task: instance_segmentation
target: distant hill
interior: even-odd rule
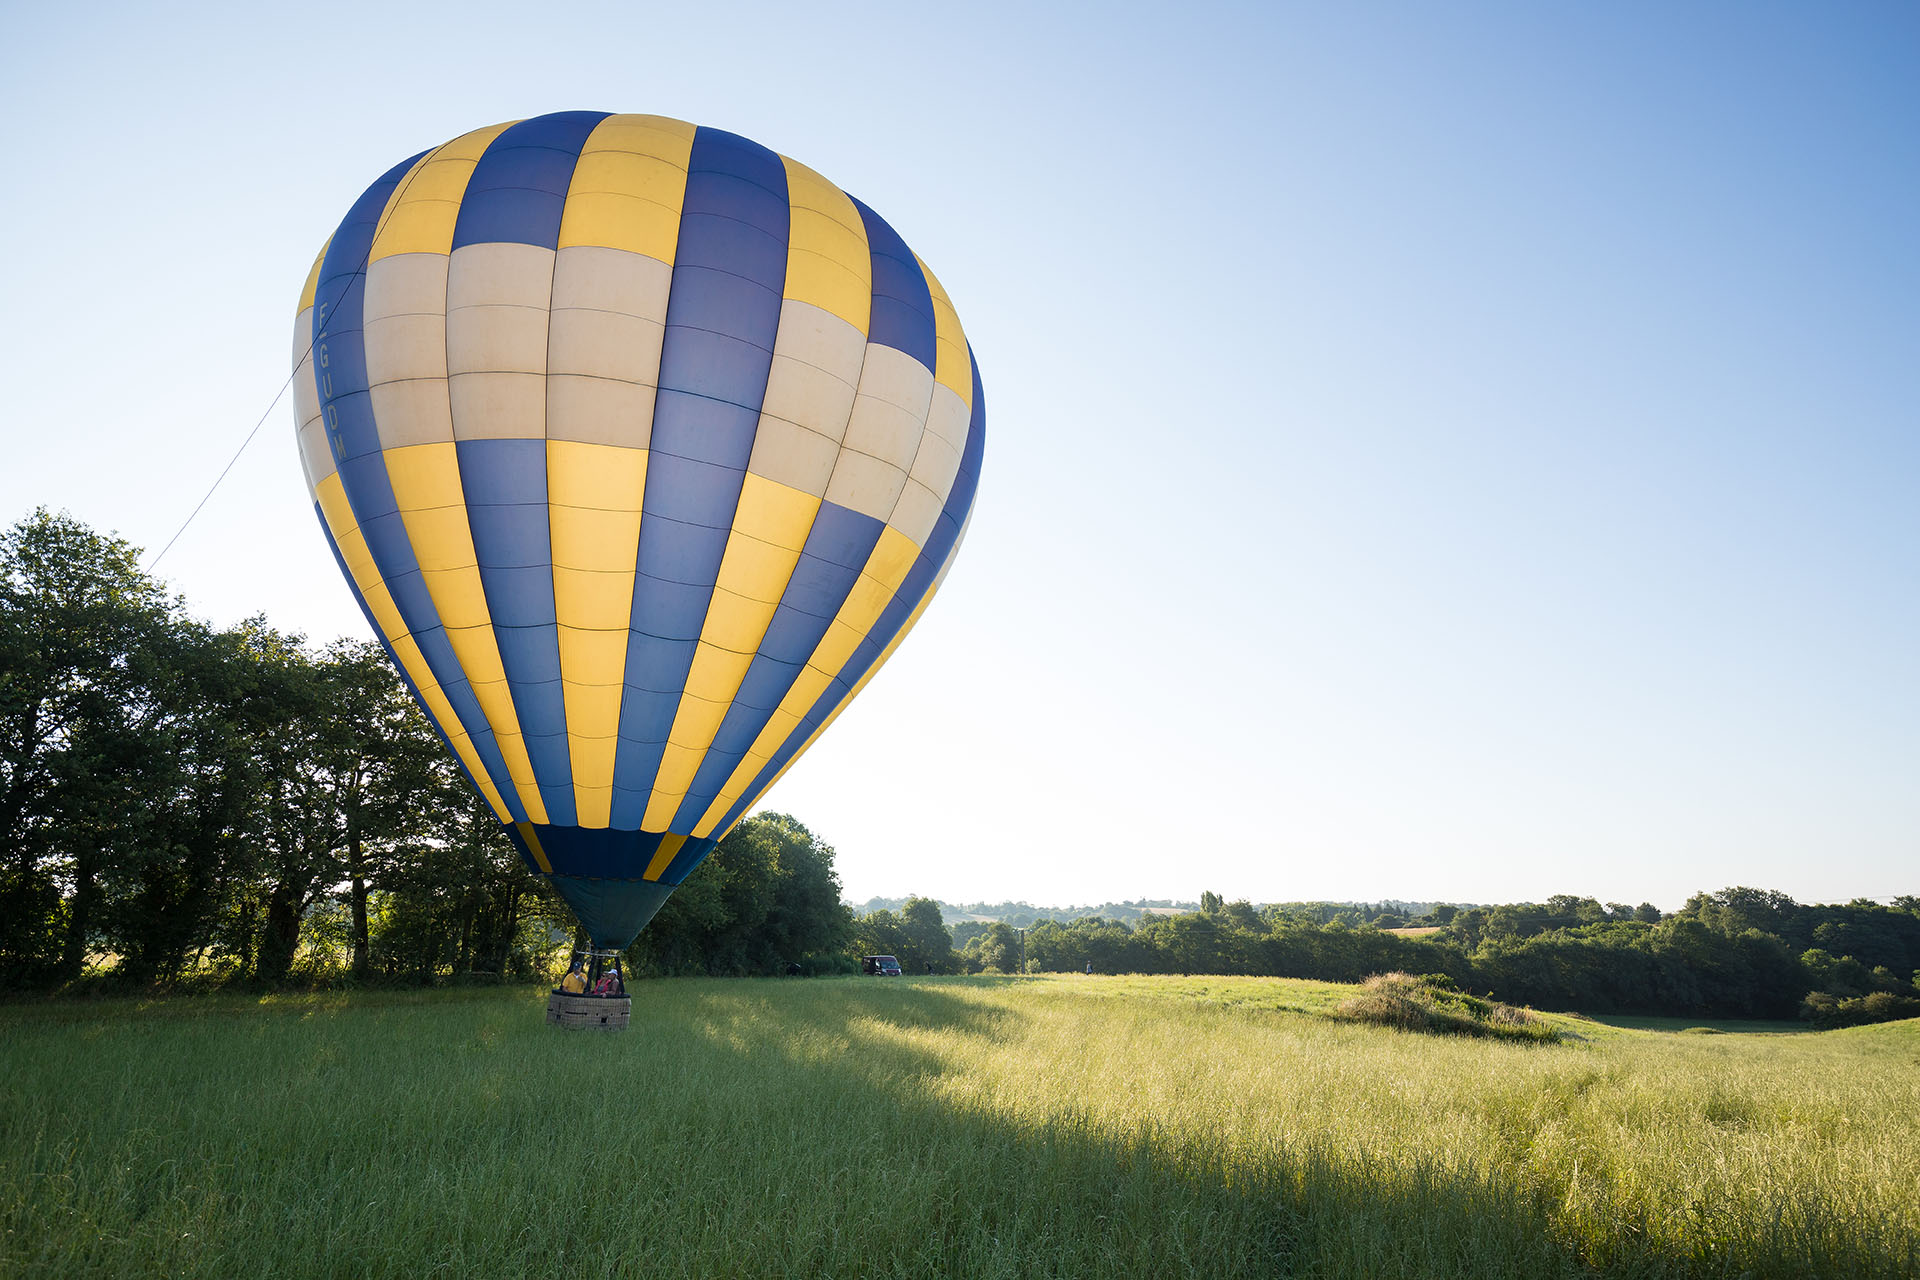
[[[1117,920],[1133,927],[1148,917],[1176,915],[1200,909],[1197,901],[1144,899],[1065,907],[1038,906],[1022,901],[955,903],[937,901],[945,924],[954,931],[965,925],[1002,922],[1025,929],[1042,920],[1066,922],[1089,917]],[[1466,911],[1477,904],[1393,900],[1367,901],[1305,901],[1253,904],[1261,911],[1270,907],[1284,914],[1323,923],[1339,919],[1355,924],[1377,922],[1390,928],[1429,916],[1435,907],[1443,905]],[[864,916],[878,910],[899,911],[907,898],[873,897],[862,903],[849,904],[856,915]]]
[[[1064,922],[1090,917],[1118,920],[1133,926],[1147,916],[1176,914],[1196,910],[1199,903],[1144,899],[1130,902],[1110,902],[1086,906],[1040,907],[1024,902],[1012,902],[956,904],[938,901],[944,922],[950,929],[959,924],[1004,922],[1016,928],[1027,928],[1041,920],[1049,919]],[[898,912],[906,898],[875,897],[851,906],[856,915],[866,915],[882,909]]]

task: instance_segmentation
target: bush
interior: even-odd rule
[[[1376,974],[1364,980],[1362,993],[1343,1002],[1337,1011],[1342,1018],[1426,1033],[1477,1036],[1551,1043],[1561,1040],[1560,1032],[1529,1011],[1458,992],[1444,976],[1397,973]]]
[[[1920,1017],[1920,999],[1881,991],[1876,991],[1863,997],[1829,992],[1813,992],[1804,997],[1799,1016],[1813,1024],[1816,1029],[1824,1030]]]

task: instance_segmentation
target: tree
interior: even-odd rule
[[[125,851],[129,835],[114,818],[137,813],[138,797],[115,794],[117,767],[127,754],[122,709],[140,701],[137,685],[153,666],[143,659],[179,619],[157,583],[138,569],[138,551],[125,541],[96,533],[71,517],[41,508],[0,535],[0,848],[0,981],[15,982],[77,977],[98,932],[102,880],[108,858]]]
[[[781,972],[788,963],[814,964],[813,958],[836,953],[847,943],[855,925],[840,898],[840,884],[832,866],[833,850],[795,819],[786,814],[755,814],[739,823],[668,900],[628,953],[639,972],[733,974]]]
[[[907,898],[898,917],[905,940],[904,953],[898,957],[907,972],[925,972],[952,973],[957,967],[957,958],[953,952],[952,937],[946,927],[938,904],[930,899],[916,896]]]
[[[833,865],[835,851],[795,818],[783,813],[756,813],[737,825],[728,838],[757,839],[769,843],[774,874],[773,903],[767,917],[766,936],[768,953],[776,964],[802,962],[841,951],[852,932],[852,916],[842,900],[842,886]]]
[[[332,803],[339,861],[337,876],[345,885],[349,915],[348,936],[351,971],[363,980],[372,974],[368,896],[402,851],[419,843],[427,823],[444,822],[462,805],[469,787],[438,736],[405,689],[383,651],[376,644],[341,641],[327,649],[323,659],[332,729],[320,767]]]
[[[1004,921],[995,921],[969,944],[969,955],[981,968],[1000,973],[1019,972],[1022,946],[1020,933]]]

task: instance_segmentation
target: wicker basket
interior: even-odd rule
[[[547,1023],[565,1028],[616,1031],[624,1030],[628,1027],[631,1011],[631,999],[627,996],[601,996],[577,995],[555,992],[550,995],[547,1011]]]

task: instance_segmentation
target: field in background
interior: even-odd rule
[[[633,1030],[621,1036],[555,1032],[542,1024],[542,993],[519,990],[20,1005],[0,1008],[0,1274],[13,1277],[134,1274],[227,1275],[1332,1276],[1909,1276],[1920,1272],[1920,1021],[1812,1035],[1670,1034],[1547,1015],[1584,1038],[1557,1047],[1432,1037],[1339,1022],[1328,1016],[1353,988],[1276,978],[1030,978],[671,981],[635,985]]]

